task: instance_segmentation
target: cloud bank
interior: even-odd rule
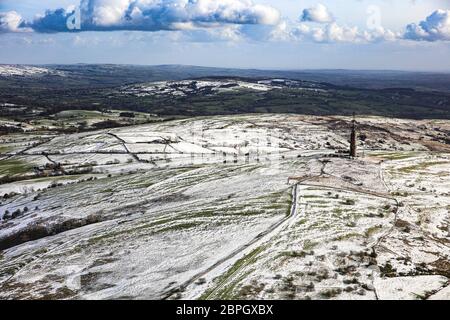
[[[235,24],[239,25],[250,24],[272,25],[278,23],[281,14],[275,8],[265,5],[255,4],[250,0],[82,0],[79,12],[60,9],[53,11],[48,11],[42,16],[29,23],[29,27],[38,32],[96,31],[114,31],[118,30],[141,31],[180,30],[198,28],[208,28],[226,24]],[[80,20],[80,28],[69,29],[66,22],[70,19],[74,20],[77,14]]]
[[[282,22],[275,28],[271,34],[271,39],[277,41],[307,41],[319,43],[369,43],[385,41],[393,41],[400,38],[400,35],[390,30],[386,30],[380,27],[380,28],[372,30],[360,30],[359,28],[355,27],[342,26],[334,22],[321,27],[313,27],[304,23],[300,23],[292,25],[286,22]]]
[[[81,0],[80,8],[50,10],[30,21],[25,21],[16,11],[0,12],[0,33],[17,32],[32,32],[42,33],[98,31],[179,31],[172,34],[185,33],[184,39],[193,39],[193,41],[237,41],[245,39],[256,41],[308,41],[320,43],[368,43],[386,41],[450,41],[450,10],[437,10],[420,22],[407,25],[403,31],[396,32],[377,26],[367,29],[344,25],[337,21],[327,7],[321,4],[303,10],[298,21],[281,20],[280,12],[271,6],[258,4],[250,0]]]
[[[338,24],[335,20],[333,15],[328,8],[319,3],[317,6],[304,10],[300,18],[300,22],[293,23],[288,21],[283,21],[274,27],[270,35],[270,40],[281,41],[307,41],[319,43],[368,43],[384,41],[393,41],[401,38],[401,34],[385,29],[381,26],[367,30],[362,30],[355,26],[347,26]]]

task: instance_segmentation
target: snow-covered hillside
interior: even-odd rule
[[[231,79],[210,80],[205,79],[202,80],[165,81],[127,86],[121,89],[120,94],[133,95],[140,97],[151,96],[177,96],[200,95],[221,93],[228,92],[235,92],[241,90],[257,91],[261,92],[290,87],[301,88],[305,90],[323,90],[319,84],[309,83],[306,86],[304,82],[284,79],[274,79],[247,81]]]
[[[62,76],[65,73],[42,67],[27,66],[23,65],[0,65],[0,76],[6,76],[4,77],[13,76],[19,76],[23,77],[28,76],[51,75],[58,75]]]
[[[359,159],[351,159],[342,152],[348,149],[349,118],[289,115],[242,115],[188,119],[66,135],[45,135],[41,132],[3,136],[0,162],[1,192],[5,194],[0,203],[0,299],[178,299],[183,298],[224,299],[384,299],[449,298],[450,159],[447,144],[436,137],[450,128],[449,121],[416,121],[369,117],[358,119],[360,134],[367,138],[358,140]]]

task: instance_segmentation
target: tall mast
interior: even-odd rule
[[[352,128],[351,132],[350,143],[350,157],[356,158],[357,157],[357,153],[356,136],[356,122],[355,113],[353,112]]]

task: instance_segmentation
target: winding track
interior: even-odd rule
[[[171,289],[164,293],[161,298],[163,301],[172,298],[175,294],[185,290],[186,288],[216,269],[234,259],[234,262],[248,255],[254,247],[258,247],[263,243],[270,240],[274,235],[279,233],[286,225],[288,225],[297,218],[298,214],[298,186],[309,180],[323,176],[325,173],[326,162],[322,162],[322,166],[319,174],[314,176],[306,176],[302,179],[299,179],[293,187],[292,196],[293,201],[291,207],[290,213],[289,215],[273,225],[265,231],[261,233],[254,239],[250,242],[237,249],[208,268],[193,277],[179,286]],[[238,273],[242,267],[237,269],[212,290],[204,299],[209,299],[227,283],[229,279]]]
[[[340,191],[352,192],[380,198],[392,201],[396,203],[396,210],[394,220],[394,224],[397,217],[397,212],[399,208],[399,204],[398,200],[387,193],[383,193],[366,190],[356,186],[354,188],[350,187],[343,188],[337,187],[327,186],[311,183],[306,183],[310,180],[321,177],[325,175],[330,175],[325,172],[326,163],[323,162],[320,175],[306,177],[297,181],[293,188],[293,200],[289,216],[276,223],[264,232],[260,234],[250,242],[234,251],[205,270],[195,276],[178,287],[170,290],[163,295],[162,300],[173,298],[174,294],[184,290],[189,286],[209,273],[231,261],[236,261],[247,256],[251,250],[260,246],[271,239],[275,235],[279,233],[285,226],[289,224],[298,217],[298,185],[318,187]],[[207,300],[214,298],[217,293],[229,283],[231,279],[239,273],[246,264],[243,264],[224,279],[218,284],[203,298]],[[381,237],[371,246],[374,250],[390,233],[392,230],[391,228],[386,234]],[[375,293],[377,300],[378,298],[376,292]],[[385,184],[384,178],[382,183]],[[231,267],[227,266],[228,270]]]

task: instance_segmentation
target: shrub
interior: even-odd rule
[[[9,211],[7,210],[6,210],[3,216],[3,220],[7,220],[11,219],[11,216]]]
[[[338,289],[340,288],[336,289],[329,289],[321,292],[320,295],[324,298],[331,298],[335,297],[341,293],[342,293],[342,289]]]
[[[22,213],[20,209],[18,209],[14,211],[11,216],[13,219],[21,215]]]
[[[344,203],[346,205],[355,205],[356,201],[355,203],[355,200],[351,199],[346,199]]]

